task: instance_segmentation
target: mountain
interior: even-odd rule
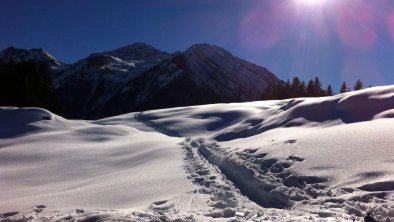
[[[127,112],[181,106],[229,102],[238,102],[258,100],[262,97],[264,91],[267,87],[271,87],[279,81],[277,77],[267,69],[251,63],[234,56],[229,52],[217,46],[206,44],[195,44],[184,52],[178,52],[173,54],[171,58],[167,59],[140,76],[127,83],[125,88],[117,95],[112,98],[109,105],[105,107],[104,116],[109,116],[114,113],[118,114]]]
[[[41,48],[34,48],[29,50],[25,49],[21,49],[12,47],[8,47],[0,52],[0,62],[7,62],[11,60],[15,62],[34,60],[39,61],[45,62],[53,69],[57,69],[65,65],[65,64],[59,61],[52,56],[45,50]]]
[[[90,118],[88,119],[103,117],[102,111],[108,105],[108,101],[121,91],[125,87],[125,83],[131,81],[152,67],[171,55],[170,54],[143,43],[137,43],[110,51],[92,54],[87,57],[80,60],[57,73],[54,79],[54,84],[59,96],[59,98],[64,108],[63,111],[68,118]]]
[[[224,49],[214,45],[204,44],[195,44],[183,52],[168,53],[144,43],[136,43],[113,50],[92,54],[72,64],[67,65],[57,60],[43,49],[33,49],[29,50],[10,48],[3,50],[0,55],[0,60],[34,60],[47,61],[54,71],[52,80],[62,106],[65,117],[70,118],[96,119],[129,112],[181,106],[215,103],[222,103],[252,101],[261,99],[265,90],[277,84],[280,80],[267,69],[246,61],[235,56]]]

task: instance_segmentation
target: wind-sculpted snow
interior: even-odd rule
[[[186,136],[207,136],[218,141],[227,141],[242,138],[249,137],[263,133],[273,129],[297,127],[327,127],[373,120],[384,118],[392,118],[394,115],[394,86],[386,86],[382,87],[376,87],[329,97],[311,98],[300,98],[276,101],[266,101],[246,103],[220,104],[178,108],[144,112],[144,116],[156,122],[166,125],[167,128],[176,131],[179,135]]]
[[[71,209],[78,208],[87,209],[100,208],[109,209],[138,207],[142,205],[147,205],[158,199],[165,199],[192,190],[193,186],[187,179],[182,167],[181,150],[175,148],[181,140],[153,132],[142,132],[134,128],[123,125],[108,125],[104,126],[83,121],[72,121],[64,119],[41,109],[35,109],[1,108],[0,113],[0,126],[2,138],[0,140],[0,186],[3,190],[0,194],[0,212],[25,209],[29,207],[42,204],[50,206],[55,206],[59,209]]]
[[[38,108],[26,108],[4,107],[0,107],[0,121],[1,125],[0,130],[0,139],[10,138],[33,133],[43,132],[45,127],[48,131],[49,130],[61,127],[64,127],[64,123],[68,121],[60,117],[55,115],[44,109]],[[52,124],[45,124],[50,122],[48,121],[56,122],[55,126]]]
[[[33,108],[18,109],[9,107],[0,109],[0,186],[6,191],[0,193],[0,220],[15,221],[21,220],[34,221],[52,220],[109,221],[335,221],[360,221],[369,212],[380,221],[394,221],[394,136],[394,86],[372,88],[331,97],[294,99],[278,101],[205,105],[139,112],[93,121],[66,120],[45,110]]]

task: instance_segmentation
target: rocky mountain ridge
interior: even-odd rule
[[[72,64],[66,64],[56,59],[43,49],[18,49],[11,47],[0,52],[0,61],[8,61],[35,60],[47,62],[53,71],[52,82],[58,95],[63,111],[63,115],[68,118],[96,119],[136,111],[183,106],[217,103],[252,101],[261,99],[264,92],[268,87],[272,87],[280,81],[275,75],[265,68],[236,57],[226,50],[217,46],[208,44],[195,44],[183,52],[168,53],[144,43],[136,43],[113,50],[99,53],[94,53]]]

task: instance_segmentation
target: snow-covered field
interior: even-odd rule
[[[67,120],[42,109],[0,107],[0,221],[199,221],[353,221],[361,221],[368,211],[380,221],[394,221],[394,86],[371,88],[330,97],[297,99],[231,104],[219,104],[158,110],[127,114],[95,121]]]

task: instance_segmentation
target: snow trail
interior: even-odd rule
[[[270,158],[265,158],[267,154],[254,155],[255,149],[248,149],[238,153],[236,158],[233,153],[227,152],[217,142],[209,141],[202,137],[196,138],[187,137],[180,145],[184,151],[184,166],[190,180],[201,188],[195,191],[200,195],[209,195],[209,200],[205,202],[209,206],[204,215],[213,219],[236,218],[240,221],[259,221],[263,220],[280,221],[347,221],[354,217],[341,210],[333,210],[329,211],[316,207],[320,202],[313,203],[313,208],[306,210],[296,208],[297,201],[317,198],[320,193],[329,193],[330,189],[322,184],[325,180],[320,178],[296,176],[293,172],[286,171],[293,163],[303,161],[302,157],[290,156],[286,162]],[[135,118],[155,130],[169,136],[181,137],[178,133],[143,117],[143,113],[136,113]],[[291,178],[288,186],[283,185],[283,181],[285,177]],[[296,189],[297,186],[309,186],[309,190]],[[277,210],[282,211],[279,215]]]

